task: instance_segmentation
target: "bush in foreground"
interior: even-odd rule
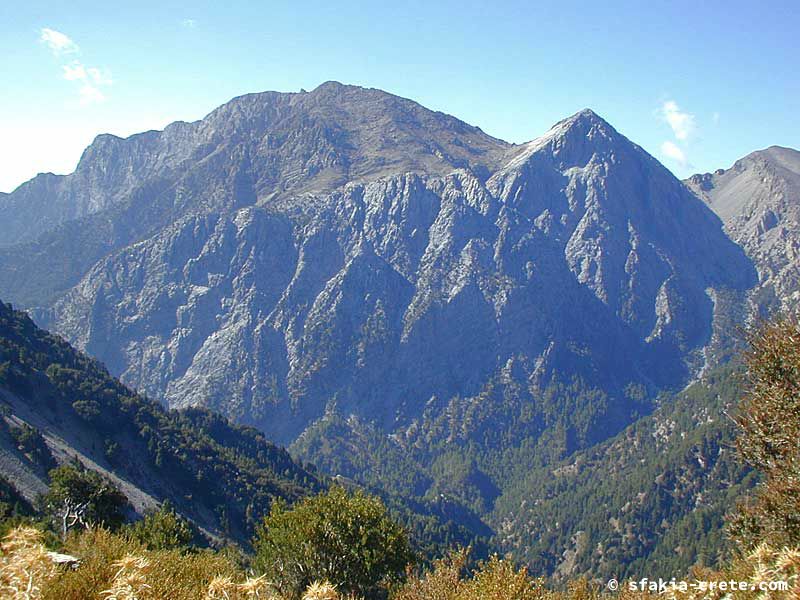
[[[128,529],[132,538],[139,541],[151,550],[187,550],[196,536],[193,527],[190,522],[179,515],[167,501],[157,509],[148,511],[141,520],[130,525]]]
[[[315,580],[327,580],[342,593],[370,597],[384,595],[383,590],[401,580],[406,568],[414,559],[405,530],[389,517],[381,500],[358,491],[350,495],[342,487],[335,487],[326,493],[299,501],[291,509],[281,503],[276,503],[258,531],[254,542],[256,571],[265,574],[268,579],[275,582],[281,594],[287,598],[298,598]]]
[[[800,547],[800,325],[794,320],[784,319],[757,327],[750,335],[751,348],[746,358],[749,389],[739,406],[736,418],[739,429],[737,444],[740,454],[749,465],[762,473],[763,479],[752,496],[741,503],[738,511],[730,520],[728,530],[739,549],[744,552],[750,552],[761,543],[766,542],[773,546]]]

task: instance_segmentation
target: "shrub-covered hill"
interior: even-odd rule
[[[134,510],[140,514],[165,499],[212,536],[247,542],[274,499],[281,498],[290,502],[328,487],[329,479],[310,464],[301,464],[253,428],[234,425],[218,414],[197,408],[172,412],[132,391],[110,375],[102,365],[72,348],[67,342],[38,328],[26,314],[0,302],[0,497],[3,514],[30,511],[38,496],[47,490],[49,468],[74,459],[110,478],[127,496]],[[449,546],[473,544],[479,556],[487,553],[484,530],[459,524],[462,508],[452,503],[421,502],[375,488],[394,516],[408,527],[415,547],[425,556],[433,556]]]
[[[246,540],[261,515],[265,514],[275,497],[291,501],[324,487],[320,477],[310,468],[303,467],[254,429],[232,425],[224,418],[205,410],[167,411],[158,404],[136,394],[115,379],[100,364],[78,352],[61,339],[36,327],[26,314],[0,302],[0,403],[4,413],[0,423],[0,473],[31,502],[47,485],[47,468],[76,457],[85,465],[109,476],[126,494],[137,513],[166,498],[199,525],[216,535]]]
[[[743,370],[733,364],[715,369],[680,393],[662,396],[660,407],[606,442],[577,453],[555,465],[534,469],[499,500],[489,521],[497,527],[496,543],[525,559],[534,572],[546,572],[563,581],[583,576],[636,578],[647,574],[667,577],[688,573],[693,565],[719,566],[729,550],[723,529],[724,518],[744,492],[756,483],[757,474],[741,464],[734,447],[735,427],[731,416],[742,392]]]
[[[441,427],[438,439],[449,441],[431,455],[430,447],[388,440],[367,423],[331,412],[311,427],[290,449],[295,457],[315,464],[325,471],[351,477],[367,485],[415,494],[424,502],[451,502],[472,508],[461,515],[462,522],[476,521],[490,532],[492,545],[528,565],[532,573],[547,574],[562,582],[584,576],[601,578],[686,573],[696,562],[715,566],[724,555],[726,547],[722,526],[724,517],[741,494],[753,484],[756,476],[737,460],[733,448],[734,424],[728,415],[741,394],[742,368],[731,364],[714,369],[681,392],[661,395],[657,409],[609,439],[583,450],[569,452],[567,443],[549,445],[564,448],[561,455],[544,454],[533,441],[522,445],[521,450],[504,454],[485,450],[488,445],[459,442],[457,427],[469,421],[453,419]],[[499,494],[495,481],[510,481]]]

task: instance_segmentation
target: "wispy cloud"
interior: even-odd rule
[[[107,98],[102,90],[114,84],[109,70],[85,65],[81,60],[75,59],[65,62],[66,56],[80,54],[80,48],[70,37],[63,33],[49,28],[43,28],[40,32],[40,41],[46,45],[56,57],[60,59],[63,79],[74,82],[78,85],[78,91],[81,106],[103,102]]]
[[[660,110],[662,118],[669,124],[677,140],[685,142],[691,137],[695,130],[695,116],[687,112],[682,111],[674,100],[669,100],[664,102]]]
[[[197,21],[193,19],[185,19],[181,21],[181,25],[186,28],[191,29],[195,29],[197,26]]]
[[[660,147],[661,156],[675,163],[683,169],[693,168],[688,157],[688,150],[697,130],[695,115],[681,109],[675,100],[670,99],[663,102],[655,112],[657,118],[666,123],[671,130],[674,139],[664,141]]]
[[[661,153],[666,157],[678,163],[684,168],[689,166],[685,153],[678,145],[671,141],[664,141],[661,146]]]
[[[73,54],[77,54],[81,51],[79,47],[70,37],[63,33],[49,28],[43,28],[40,32],[40,42],[45,43],[54,55],[59,56]]]
[[[76,82],[80,85],[79,90],[81,104],[89,104],[101,102],[106,100],[101,88],[112,85],[113,81],[110,72],[92,67],[86,67],[79,61],[75,60],[68,64],[62,66],[64,79]]]

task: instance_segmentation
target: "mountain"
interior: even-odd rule
[[[609,440],[658,407],[659,394],[677,392],[696,377],[713,371],[731,344],[727,331],[740,319],[744,298],[759,280],[751,258],[728,237],[717,214],[657,161],[589,109],[560,121],[541,137],[523,145],[510,145],[458,120],[381,91],[328,83],[307,94],[262,93],[234,99],[202,120],[124,139],[101,137],[86,151],[75,174],[56,179],[49,189],[33,180],[0,201],[6,212],[24,204],[44,216],[0,224],[0,294],[30,308],[35,320],[99,359],[126,384],[172,408],[205,407],[257,429],[328,471],[367,485],[412,495],[420,503],[442,502],[475,531],[500,533],[500,513],[520,499],[520,482],[538,483],[527,476]],[[516,522],[522,539],[536,534],[531,522]]]
[[[787,311],[797,306],[800,299],[800,152],[789,148],[774,146],[752,153],[738,161],[729,169],[691,176],[687,183],[721,218],[730,237],[744,248],[755,264],[759,272],[760,284],[754,301],[763,313],[776,309]]]
[[[734,447],[735,427],[729,415],[733,413],[742,390],[742,369],[728,365],[710,371],[707,376],[677,394],[661,397],[658,409],[608,440],[558,462],[531,469],[498,501],[492,515],[487,518],[497,532],[495,544],[526,560],[535,572],[548,572],[561,582],[583,576],[600,579],[651,576],[668,579],[678,573],[687,573],[694,564],[715,565],[726,557],[727,546],[723,529],[724,519],[744,492],[754,485],[755,475],[741,464]]]
[[[410,171],[444,174],[455,168],[468,167],[481,174],[498,163],[509,145],[447,115],[430,111],[411,101],[382,92],[327,82],[311,93],[287,94],[269,92],[238,97],[195,123],[174,122],[163,131],[150,131],[125,139],[101,134],[85,151],[74,173],[64,176],[41,174],[0,200],[6,218],[0,232],[0,295],[10,301],[27,305],[41,304],[74,285],[90,266],[108,252],[144,238],[184,215],[229,210],[262,202],[277,202],[297,194],[329,192],[345,183]],[[32,270],[21,266],[51,264],[53,268],[31,279]]]
[[[491,545],[528,564],[532,573],[548,573],[561,583],[581,577],[599,580],[650,575],[668,578],[687,571],[698,562],[711,566],[726,555],[723,520],[742,493],[753,485],[756,477],[738,461],[734,448],[734,427],[730,416],[741,393],[742,369],[732,364],[710,370],[705,377],[680,392],[659,397],[657,409],[609,439],[560,458],[552,453],[562,441],[554,438],[538,448],[517,448],[505,460],[485,445],[455,443],[449,439],[433,461],[423,459],[428,448],[393,444],[366,423],[329,414],[307,430],[289,450],[325,469],[406,493],[412,490],[429,498],[457,498],[472,508],[494,532]],[[502,491],[492,484],[492,477],[505,482]],[[551,455],[541,456],[541,449],[550,449]]]
[[[103,362],[125,382],[171,406],[204,405],[259,428],[278,441],[290,443],[334,401],[342,411],[380,422],[387,429],[411,425],[429,402],[479,394],[489,379],[511,369],[517,381],[542,390],[554,376],[603,390],[615,398],[580,434],[591,440],[628,424],[633,407],[621,397],[629,385],[644,386],[649,392],[685,381],[711,335],[713,304],[705,290],[748,286],[750,263],[723,234],[715,217],[657,162],[590,111],[581,112],[524,147],[510,147],[465,124],[381,92],[329,83],[306,95],[259,94],[236,99],[191,128],[226,149],[215,152],[225,166],[185,150],[193,158],[166,187],[177,190],[170,205],[190,207],[152,235],[112,252],[92,265],[75,285],[36,317]],[[138,185],[143,188],[174,176],[167,151],[156,159],[138,149],[142,142],[135,139],[116,142],[118,156],[144,155]],[[328,192],[332,179],[296,162],[298,156],[346,156],[333,162],[349,182]],[[95,143],[78,168],[116,173],[114,157]],[[130,227],[132,216],[112,215],[113,228]],[[287,174],[300,172],[302,186]],[[15,261],[0,261],[22,273]],[[85,220],[71,225],[87,230]]]
[[[130,203],[137,194],[154,194],[144,183],[163,182],[173,196],[172,209],[177,211],[231,207],[251,199],[331,190],[345,183],[371,177],[414,170],[442,174],[462,166],[485,171],[500,158],[508,145],[445,114],[432,112],[411,101],[376,90],[365,90],[329,81],[311,93],[285,94],[269,92],[238,97],[196,123],[175,122],[162,131],[150,131],[125,139],[101,134],[85,151],[74,173],[64,176],[41,174],[2,199],[9,218],[0,232],[0,245],[6,246],[30,240],[66,222]],[[181,202],[182,186],[191,187],[190,208]]]

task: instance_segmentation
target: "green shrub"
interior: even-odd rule
[[[404,529],[388,517],[385,506],[379,499],[359,491],[351,495],[338,486],[328,492],[302,500],[290,509],[283,503],[276,503],[258,531],[254,542],[256,571],[266,574],[268,579],[278,582],[280,591],[288,598],[298,598],[304,589],[314,581],[330,581],[340,592],[372,597],[381,595],[386,586],[402,579],[406,567],[414,558]]]
[[[748,464],[762,473],[764,479],[757,487],[754,495],[741,502],[738,511],[730,520],[728,531],[741,551],[750,552],[763,541],[778,547],[800,547],[800,434],[800,324],[791,320],[780,320],[756,328],[750,337],[750,350],[746,357],[749,388],[740,403],[736,419],[739,429],[737,446],[741,456]]]
[[[151,550],[186,550],[195,538],[195,534],[191,525],[188,521],[175,512],[169,503],[165,502],[158,509],[147,512],[143,519],[130,525],[128,529],[131,537]]]
[[[111,481],[94,471],[86,469],[77,463],[63,465],[50,471],[50,489],[39,501],[44,513],[50,517],[56,529],[65,537],[71,527],[87,527],[91,525],[101,525],[114,529],[122,525],[125,520],[125,512],[128,506],[127,499]]]
[[[40,431],[25,423],[20,426],[15,426],[9,427],[9,432],[20,451],[27,455],[30,460],[47,470],[53,469],[56,465],[56,462]]]

